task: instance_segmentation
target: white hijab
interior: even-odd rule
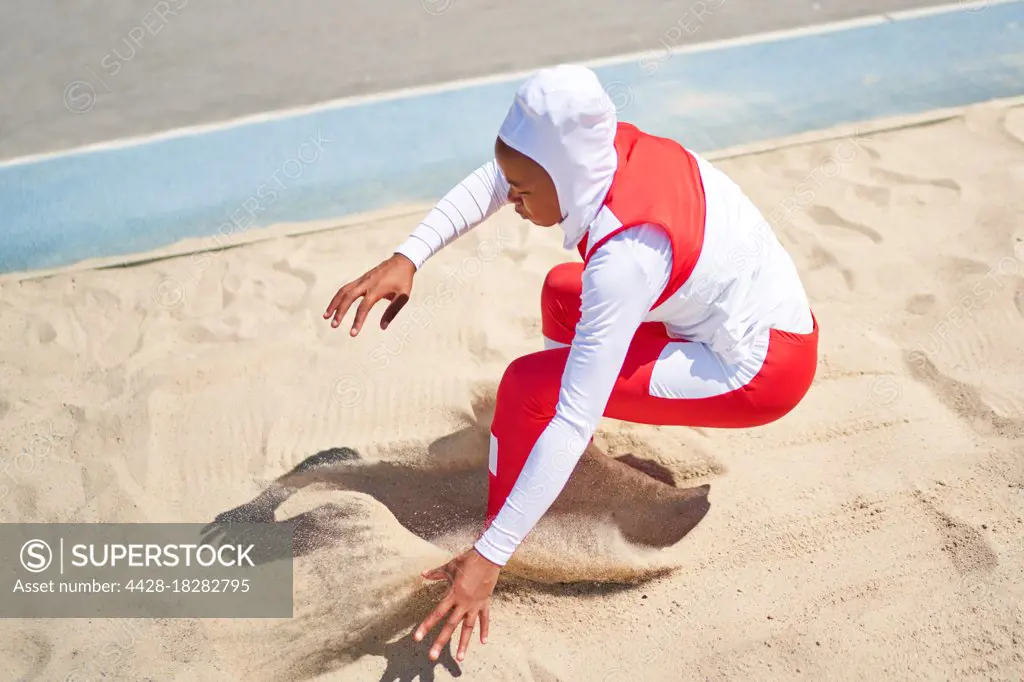
[[[582,66],[561,65],[539,71],[520,86],[498,134],[507,145],[532,159],[544,168],[553,180],[563,218],[561,226],[565,234],[564,247],[569,250],[578,244],[602,205],[617,167],[617,156],[614,146],[617,123],[615,108],[593,71]]]

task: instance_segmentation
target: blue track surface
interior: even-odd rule
[[[109,150],[80,152],[0,168],[0,273],[59,266],[94,257],[113,256],[148,250],[185,238],[226,233],[279,222],[321,219],[437,198],[489,156],[496,132],[518,81],[341,107]],[[1024,1],[963,11],[774,41],[648,59],[595,69],[620,109],[620,117],[656,134],[672,137],[701,152],[877,117],[906,114],[1024,94]]]

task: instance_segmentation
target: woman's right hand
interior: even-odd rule
[[[357,309],[350,335],[354,337],[359,333],[371,308],[381,299],[386,299],[391,302],[383,314],[380,323],[381,329],[386,329],[408,300],[416,270],[415,266],[406,256],[395,254],[357,279],[340,288],[328,306],[324,314],[324,319],[329,319],[333,316],[332,327],[337,328],[350,307],[358,298],[363,297]]]

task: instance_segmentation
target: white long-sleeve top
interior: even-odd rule
[[[499,514],[475,545],[479,553],[502,566],[558,496],[599,423],[634,334],[669,281],[672,260],[670,239],[659,227],[645,225],[623,231],[602,245],[591,257],[583,273],[581,317],[568,358],[555,415],[534,446],[516,485]],[[508,185],[494,160],[480,167],[445,196],[397,250],[420,268],[433,254],[507,204]]]
[[[581,316],[568,356],[554,417],[535,443],[519,477],[503,508],[476,544],[476,549],[491,561],[503,565],[559,495],[596,429],[607,404],[635,332],[669,281],[672,259],[670,242],[663,230],[650,224],[619,232],[593,253],[583,272]]]

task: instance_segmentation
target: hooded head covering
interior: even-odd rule
[[[614,145],[617,123],[615,108],[593,71],[582,66],[563,65],[540,70],[520,86],[498,134],[503,142],[538,163],[552,177],[563,218],[561,226],[565,234],[564,248],[571,249],[578,244],[601,207],[617,167],[617,156]]]

